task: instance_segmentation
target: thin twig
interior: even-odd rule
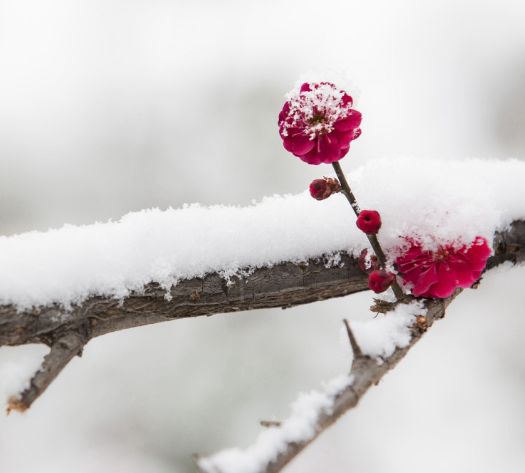
[[[358,343],[347,319],[343,319],[347,332],[347,333],[352,350],[354,355],[354,359],[362,358],[363,354],[361,349]]]
[[[69,310],[55,305],[20,312],[14,305],[0,305],[0,345],[21,345],[33,343],[44,343],[51,346],[65,334],[72,334],[86,340],[113,332],[149,324],[184,318],[264,308],[293,306],[346,295],[367,290],[366,276],[359,268],[356,260],[341,250],[341,266],[326,267],[321,255],[305,263],[285,262],[272,267],[256,269],[248,276],[234,280],[232,286],[226,286],[222,277],[215,272],[204,277],[182,281],[171,289],[171,300],[166,298],[166,291],[154,284],[148,284],[142,292],[133,293],[122,301],[109,297],[93,297]],[[505,231],[496,233],[494,241],[494,255],[489,258],[487,268],[492,268],[507,261],[514,263],[525,262],[525,220],[516,220]],[[11,409],[21,410],[29,405],[18,397],[11,400]],[[71,358],[79,351],[82,345],[78,344],[79,350],[70,352]],[[63,367],[68,362],[61,357]],[[58,346],[52,352],[57,354]],[[200,297],[192,297],[196,292]]]
[[[75,356],[80,354],[85,343],[83,338],[78,333],[68,333],[56,341],[51,347],[50,351],[45,357],[41,367],[35,374],[30,381],[29,387],[19,394],[11,397],[8,402],[7,413],[13,410],[22,412],[28,409],[33,403],[46,389],[49,385],[70,361]]]
[[[356,198],[350,187],[343,171],[338,161],[332,163],[332,165],[340,182],[343,194],[345,195],[356,215],[358,217],[361,211]],[[386,257],[378,239],[376,234],[366,234],[367,237],[371,245],[373,250],[377,257],[381,268],[385,269],[386,263]],[[405,295],[397,281],[397,275],[391,286],[395,296],[398,301],[402,301],[404,299]]]
[[[335,171],[342,188],[343,193],[349,202],[356,215],[359,216],[361,210],[353,193],[349,185],[345,175],[338,161],[331,163]]]
[[[121,330],[172,320],[273,307],[289,307],[343,296],[367,290],[367,276],[359,267],[356,259],[349,256],[342,247],[340,253],[340,265],[326,266],[322,253],[302,263],[288,261],[270,267],[241,269],[250,275],[232,279],[231,284],[226,285],[222,276],[216,273],[181,281],[170,289],[170,298],[166,298],[166,290],[153,283],[147,284],[142,291],[133,292],[121,301],[111,297],[94,296],[68,309],[57,304],[20,311],[15,305],[0,305],[0,346],[13,346],[36,343],[49,345],[63,334],[69,332],[84,333],[88,330],[90,339]],[[494,254],[487,262],[488,269],[507,261],[512,263],[525,262],[525,220],[516,220],[502,232],[496,234],[494,240]]]
[[[301,439],[293,438],[288,440],[284,434],[277,438],[284,439],[277,450],[268,452],[265,442],[260,450],[253,445],[244,450],[249,457],[247,461],[250,465],[250,473],[278,473],[306,447],[314,441],[325,430],[333,424],[350,409],[356,406],[369,388],[379,383],[383,376],[400,361],[424,334],[426,330],[420,330],[417,326],[413,326],[411,342],[405,347],[396,349],[391,356],[384,358],[382,364],[367,356],[362,356],[353,362],[349,378],[351,382],[340,391],[333,399],[332,404],[328,406],[324,404],[318,408],[316,420],[310,435],[306,435]],[[448,305],[462,290],[458,290],[450,298],[443,300],[433,300],[425,302],[426,310],[427,328],[431,326],[435,320],[442,318]],[[200,457],[198,464],[201,471],[205,473],[231,473],[220,460],[220,456]],[[254,450],[258,452],[251,461]],[[234,452],[238,454],[239,450],[235,448]],[[236,471],[240,471],[237,467]]]

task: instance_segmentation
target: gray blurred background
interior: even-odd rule
[[[268,194],[301,192],[312,178],[331,172],[329,167],[310,167],[283,151],[275,124],[284,96],[301,74],[313,68],[345,69],[360,90],[357,108],[364,113],[363,133],[342,165],[348,170],[376,157],[418,156],[423,173],[425,158],[447,159],[525,157],[525,4],[521,1],[358,1],[64,0],[0,0],[0,235],[105,220],[142,208],[177,206],[187,202],[244,204]],[[157,325],[107,336],[92,342],[25,416],[0,417],[0,472],[5,473],[192,472],[191,453],[208,453],[230,445],[248,445],[258,431],[258,419],[283,418],[298,391],[310,389],[348,369],[348,353],[340,341],[341,317],[367,318],[370,293],[285,311],[262,311]],[[503,268],[487,278],[479,291],[470,291],[452,306],[448,316],[364,402],[290,466],[289,472],[511,472],[525,472],[525,354],[521,346],[525,324],[519,299],[525,270]],[[0,362],[15,359],[32,347],[0,349]]]

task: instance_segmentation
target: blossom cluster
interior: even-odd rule
[[[365,249],[359,259],[359,267],[368,274],[368,287],[376,293],[386,291],[391,285],[398,300],[405,297],[397,281],[395,269],[405,285],[415,297],[447,298],[458,288],[471,287],[479,278],[491,253],[486,239],[478,235],[472,243],[458,246],[450,242],[442,244],[437,250],[425,249],[419,241],[410,237],[405,237],[407,245],[397,258],[387,264],[377,237],[382,224],[380,213],[375,210],[360,210],[338,163],[349,151],[351,142],[360,136],[361,113],[353,108],[352,96],[331,82],[305,82],[297,89],[287,94],[287,99],[278,117],[279,132],[285,149],[309,164],[331,163],[342,181],[332,178],[315,179],[310,185],[310,194],[314,199],[323,200],[337,193],[342,193],[348,198],[357,217],[356,225],[366,235],[377,254],[369,256]]]

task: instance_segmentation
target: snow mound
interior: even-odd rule
[[[21,309],[53,303],[67,305],[80,302],[92,294],[121,298],[151,282],[157,282],[167,289],[179,280],[202,276],[211,272],[220,272],[227,277],[237,273],[243,268],[271,266],[287,260],[300,260],[345,250],[357,254],[368,245],[366,238],[355,226],[355,218],[343,195],[336,195],[322,202],[316,201],[305,192],[299,195],[273,196],[247,207],[186,205],[179,209],[153,209],[127,214],[118,221],[81,226],[68,225],[45,232],[32,232],[0,238],[0,304],[14,304]],[[469,242],[477,235],[485,236],[490,242],[495,230],[504,228],[514,220],[525,217],[525,163],[515,160],[424,161],[408,159],[374,160],[347,175],[362,209],[378,209],[382,216],[383,224],[379,237],[384,247],[393,250],[400,244],[402,235],[418,235],[429,245],[439,241],[459,240]],[[347,171],[351,170],[351,159],[342,161]]]

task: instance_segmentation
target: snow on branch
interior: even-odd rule
[[[359,343],[360,333],[355,334],[345,320],[353,355],[352,367],[349,374],[335,378],[323,386],[320,390],[300,395],[292,406],[292,413],[284,422],[270,426],[260,433],[255,442],[245,449],[232,448],[221,451],[211,456],[198,458],[196,463],[203,473],[276,473],[281,471],[292,459],[351,408],[355,407],[363,395],[400,361],[433,323],[437,319],[444,317],[445,309],[462,289],[458,289],[455,294],[447,299],[427,301],[416,300],[408,304],[400,304],[391,312],[385,314],[384,318],[372,320],[365,324],[387,339],[382,349],[378,351],[376,339],[369,350]],[[387,322],[387,328],[383,322]]]
[[[263,308],[286,307],[347,295],[367,289],[367,276],[359,269],[356,259],[341,251],[336,265],[333,259],[320,256],[300,263],[290,262],[246,272],[246,276],[233,278],[228,286],[221,274],[215,273],[181,282],[170,289],[168,299],[165,291],[156,284],[149,284],[143,291],[133,292],[122,301],[112,298],[96,296],[66,309],[57,305],[24,311],[18,311],[14,305],[0,306],[0,345],[19,345],[31,343],[45,343],[51,347],[51,351],[29,384],[29,388],[10,398],[9,409],[23,411],[31,405],[73,357],[93,338],[112,332],[134,327],[182,318]],[[488,260],[487,269],[507,261],[517,263],[525,261],[525,220],[512,223],[507,231],[496,234],[494,238],[494,255]],[[367,345],[368,352],[373,353],[373,348]],[[380,350],[385,348],[381,342]]]
[[[366,276],[358,269],[355,257],[370,244],[364,234],[357,230],[341,194],[319,203],[305,193],[294,196],[272,197],[247,207],[235,207],[190,205],[177,210],[150,210],[128,214],[119,221],[78,227],[68,226],[47,232],[35,232],[0,238],[0,346],[43,342],[52,348],[41,369],[32,380],[31,389],[12,399],[11,407],[22,410],[34,401],[67,363],[92,338],[119,330],[179,318],[271,307],[286,307],[350,294],[367,288]],[[384,218],[381,234],[381,245],[393,253],[405,235],[417,235],[423,243],[434,244],[440,241],[471,242],[476,235],[485,235],[496,250],[488,266],[507,260],[521,261],[525,250],[525,212],[520,194],[525,175],[525,163],[517,161],[450,161],[425,161],[425,173],[421,173],[417,159],[372,161],[352,174],[353,187],[367,207],[381,207]]]
[[[325,201],[315,201],[306,192],[292,196],[275,196],[246,207],[188,205],[180,209],[148,210],[128,214],[118,221],[82,226],[67,225],[59,229],[46,232],[32,232],[0,238],[0,305],[15,305],[19,311],[56,304],[66,307],[81,303],[94,296],[123,299],[152,282],[167,290],[178,282],[216,273],[222,274],[226,281],[234,275],[243,275],[243,271],[269,267],[287,261],[302,261],[344,250],[356,257],[369,243],[365,235],[357,229],[344,195],[336,195]],[[380,238],[384,249],[394,249],[403,241],[402,237],[419,235],[421,240],[432,238],[432,243],[462,239],[468,244],[480,235],[490,239],[497,230],[503,230],[513,221],[525,218],[522,186],[525,181],[525,162],[510,160],[435,161],[411,159],[375,160],[349,174],[353,190],[359,196],[363,208],[380,208],[383,219]]]

